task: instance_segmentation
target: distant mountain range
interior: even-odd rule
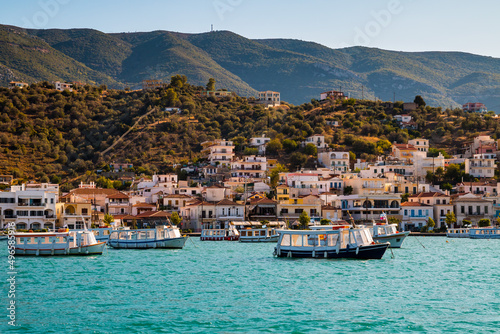
[[[112,88],[138,88],[143,79],[162,79],[169,82],[171,76],[177,74],[187,75],[190,84],[205,85],[210,77],[216,78],[216,87],[231,90],[243,96],[255,96],[257,91],[272,90],[281,92],[282,100],[295,104],[306,102],[313,98],[318,99],[321,92],[340,89],[354,98],[412,101],[416,95],[422,95],[427,103],[434,106],[455,107],[467,102],[483,102],[491,110],[500,111],[500,59],[457,52],[400,52],[362,47],[332,49],[316,43],[289,39],[272,39],[252,40],[228,31],[221,31],[197,34],[188,34],[164,31],[109,34],[90,29],[58,29],[36,30],[0,25],[0,85],[4,86],[11,80],[21,80],[31,82],[46,80],[76,81],[94,84],[105,84]]]

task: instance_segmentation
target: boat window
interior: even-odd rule
[[[304,246],[309,247],[317,246],[319,243],[319,235],[317,234],[314,234],[310,235],[305,235],[306,237],[304,241]]]
[[[345,229],[341,230],[341,242],[340,247],[342,248],[346,248],[347,244],[349,241],[349,230]]]
[[[246,231],[241,231],[241,236],[246,236]]]
[[[18,237],[17,239],[16,237],[16,243],[19,244],[23,244],[24,242],[24,238],[22,238]]]
[[[50,241],[50,237],[44,237],[43,239],[43,243],[49,243]]]
[[[290,234],[284,234],[281,240],[281,243],[279,243],[283,246],[290,246]]]
[[[27,239],[30,241],[27,243],[32,244],[33,244],[37,243],[37,239],[39,238],[32,237]]]
[[[363,244],[363,240],[361,235],[361,231],[359,230],[354,230],[356,231],[352,231],[351,236],[351,241],[350,239],[351,244],[361,245]]]
[[[330,246],[336,246],[338,241],[339,235],[337,234],[328,234],[327,238],[329,247]]]
[[[260,231],[260,235],[263,236],[267,235],[266,234],[266,232],[267,231],[264,230]]]
[[[110,231],[108,230],[104,230],[103,233],[103,235],[109,235],[110,233]]]
[[[291,235],[292,239],[291,242],[292,240],[291,246],[303,246],[302,239],[302,235],[298,234],[299,235],[295,234],[297,235]]]

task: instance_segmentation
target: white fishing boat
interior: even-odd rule
[[[397,224],[388,224],[386,216],[384,212],[380,217],[381,221],[376,223],[374,221],[372,226],[370,228],[372,232],[373,241],[382,243],[385,242],[389,242],[391,248],[401,248],[402,243],[405,239],[410,233],[409,231],[399,232],[397,229]]]
[[[249,222],[250,227],[246,227],[238,231],[240,232],[239,241],[242,242],[250,242],[254,243],[261,242],[277,242],[279,235],[277,232],[278,229],[286,229],[286,222],[270,222],[266,225],[256,222]],[[243,222],[232,222],[237,226],[241,226]]]
[[[98,242],[95,238],[94,234],[90,231],[70,231],[63,229],[65,231],[45,233],[15,233],[15,255],[22,255],[43,256],[66,255],[101,255],[106,244],[105,242]]]
[[[470,236],[469,228],[448,228],[446,233],[447,237],[452,238],[469,238]]]
[[[451,228],[447,230],[447,237],[454,238],[460,238],[483,239],[500,239],[500,228],[496,227],[485,227],[481,228]]]
[[[320,258],[343,258],[366,259],[381,259],[389,246],[389,243],[375,243],[372,238],[371,231],[367,228],[337,228],[339,229],[297,230],[278,230],[279,238],[274,252],[274,256],[283,257]]]
[[[482,228],[474,228],[470,229],[470,238],[473,239],[500,239],[500,228],[486,227]]]
[[[93,228],[89,229],[94,235],[97,241],[102,241],[107,243],[109,240],[110,236],[113,231],[120,230],[128,230],[131,228],[127,227],[121,227],[117,229],[118,228],[112,227],[105,227],[101,228]],[[73,231],[83,231],[82,230],[75,230],[70,230]]]
[[[113,230],[110,235],[108,245],[114,248],[141,249],[157,248],[174,249],[181,249],[183,248],[188,237],[186,236],[182,236],[178,227],[168,225],[162,225],[152,229],[126,230]]]
[[[240,234],[238,230],[234,226],[230,224],[229,228],[213,229],[207,228],[209,229],[203,229],[200,236],[200,241],[238,241]]]

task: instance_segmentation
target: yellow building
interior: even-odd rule
[[[317,195],[305,195],[293,199],[289,199],[288,203],[284,202],[282,203],[278,203],[278,219],[282,219],[297,220],[302,212],[306,212],[311,219],[319,219],[321,215],[321,211],[322,201]]]
[[[56,226],[61,227],[66,226],[71,229],[80,229],[84,228],[84,221],[89,229],[91,225],[91,215],[92,205],[90,200],[85,199],[74,194],[70,194],[60,197],[60,202],[56,204],[56,213],[57,219]]]
[[[276,198],[279,203],[288,203],[290,198],[290,190],[288,186],[284,185],[281,185],[276,187]]]

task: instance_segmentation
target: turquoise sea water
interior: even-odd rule
[[[286,333],[398,333],[411,332],[434,333],[500,333],[500,240],[451,239],[440,237],[408,237],[401,249],[394,249],[394,259],[389,249],[382,260],[277,259],[272,256],[274,244],[244,244],[236,242],[200,242],[198,238],[192,238],[183,250],[108,250],[107,255],[90,257],[16,257],[16,328],[7,326],[8,284],[3,283],[1,332],[30,333],[254,333],[263,332]],[[0,244],[3,263],[0,267],[2,282],[6,282],[8,268],[6,242]]]

